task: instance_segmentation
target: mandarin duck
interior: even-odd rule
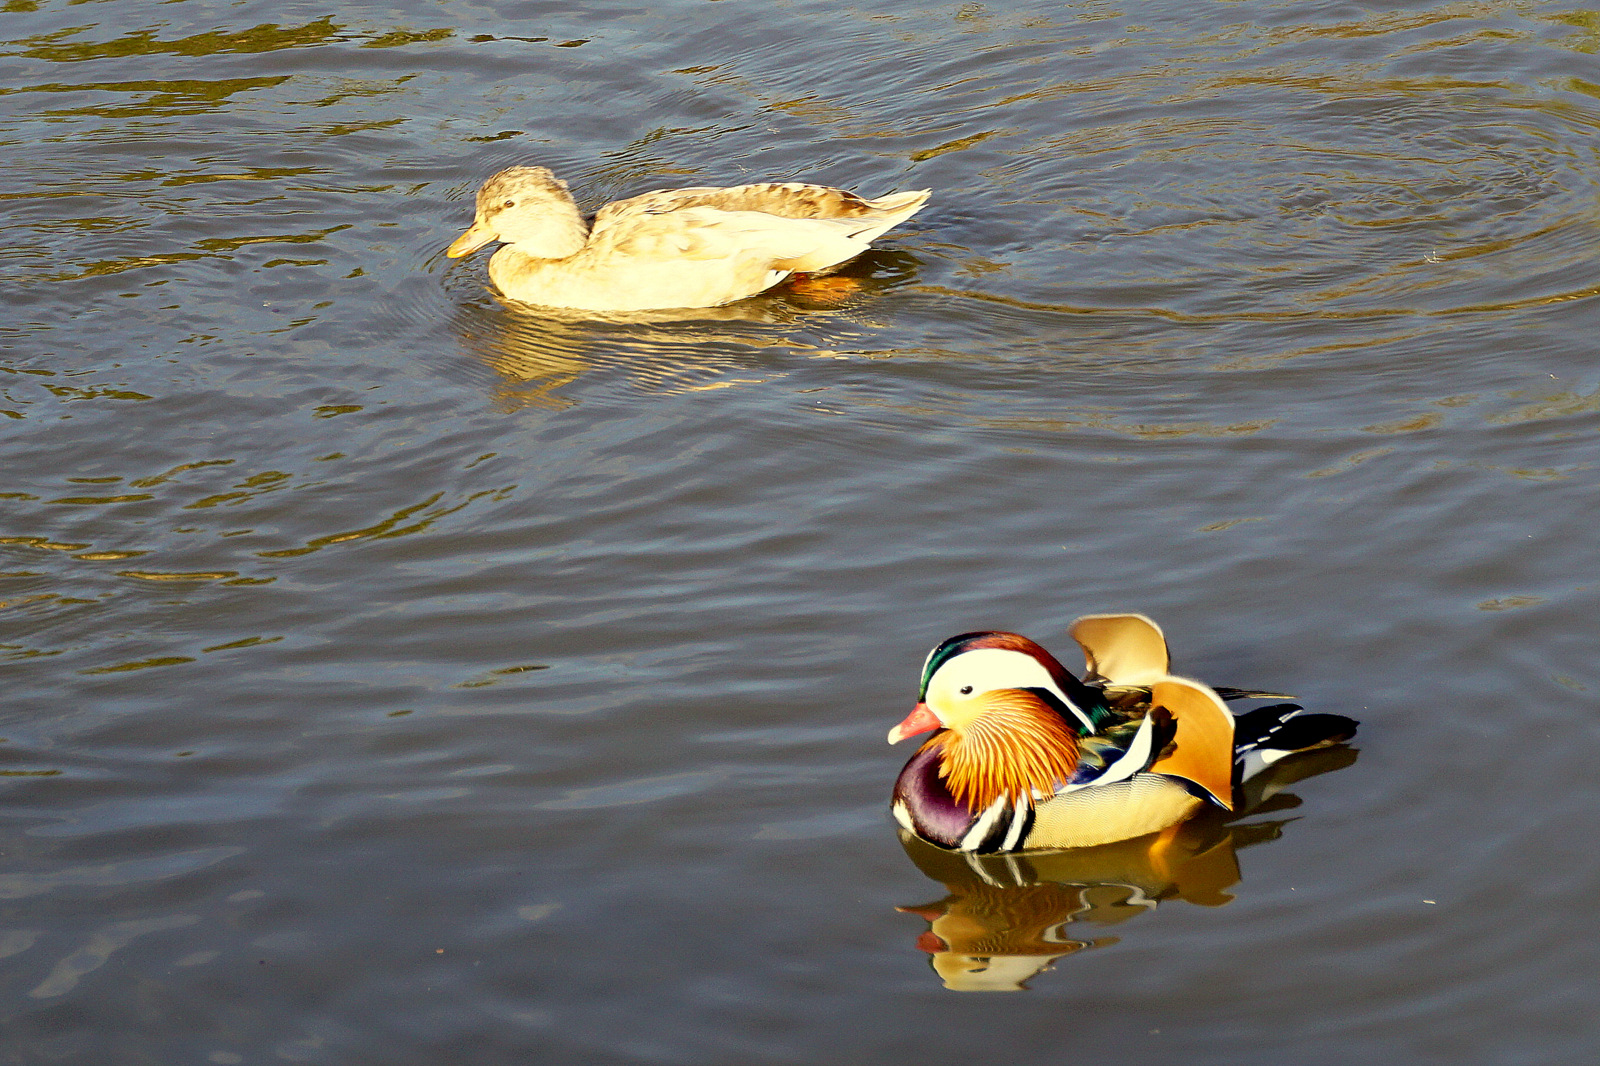
[[[792,182],[660,190],[608,204],[586,223],[565,183],[544,167],[514,166],[490,176],[477,193],[475,223],[449,246],[445,255],[458,259],[497,239],[506,244],[490,258],[489,277],[505,296],[517,301],[554,307],[615,311],[721,306],[763,292],[794,274],[827,271],[865,251],[876,237],[915,214],[931,195],[927,189],[867,199],[842,189]]]
[[[890,744],[933,730],[933,734],[908,761],[895,784],[891,812],[905,831],[945,849],[979,853],[1086,847],[1138,837],[1178,824],[1209,804],[1232,812],[1236,787],[1290,754],[1339,743],[1354,735],[1356,722],[1339,715],[1307,713],[1297,704],[1276,704],[1234,716],[1216,690],[1201,682],[1171,675],[1169,650],[1160,627],[1141,614],[1090,615],[1073,622],[1070,633],[1085,652],[1088,680],[1080,680],[1034,640],[1009,632],[969,632],[944,640],[925,659],[917,706],[888,736]],[[1229,698],[1281,695],[1224,689]]]

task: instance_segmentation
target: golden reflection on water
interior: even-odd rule
[[[1240,823],[1238,819],[1288,810],[1300,805],[1298,797],[1281,790],[1297,780],[1349,766],[1357,759],[1357,750],[1340,745],[1287,759],[1243,788],[1245,800],[1236,816],[1214,809],[1160,833],[1098,847],[1006,855],[967,855],[938,848],[901,831],[900,842],[919,871],[943,886],[948,895],[934,902],[896,908],[927,920],[930,927],[915,939],[946,988],[955,991],[1024,991],[1030,978],[1052,968],[1055,961],[1082,950],[1116,944],[1120,937],[1100,935],[1102,930],[1155,910],[1160,903],[1176,899],[1199,906],[1220,907],[1235,899],[1228,890],[1242,880],[1236,850],[1279,837],[1291,818]]]

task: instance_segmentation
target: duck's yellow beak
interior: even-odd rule
[[[463,234],[450,244],[445,253],[449,258],[461,258],[469,255],[497,238],[497,232],[483,220],[478,220]]]
[[[888,743],[895,744],[908,737],[945,727],[926,703],[919,703],[903,721],[888,733]]]

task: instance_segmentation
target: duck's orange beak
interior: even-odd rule
[[[909,737],[944,727],[926,703],[918,703],[905,719],[888,733],[888,742],[893,745]]]
[[[497,233],[491,225],[481,220],[475,220],[472,226],[447,248],[445,254],[451,258],[464,258],[485,245],[497,239]]]

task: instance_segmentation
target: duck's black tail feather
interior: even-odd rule
[[[1214,692],[1225,701],[1232,701],[1240,699],[1259,699],[1263,698],[1284,699],[1291,699],[1296,698],[1290,694],[1233,688],[1224,686],[1212,686]]]
[[[1358,722],[1345,716],[1323,713],[1309,713],[1297,704],[1277,704],[1254,709],[1235,718],[1235,759],[1239,767],[1241,780],[1247,780],[1288,755],[1347,741],[1355,735]]]

